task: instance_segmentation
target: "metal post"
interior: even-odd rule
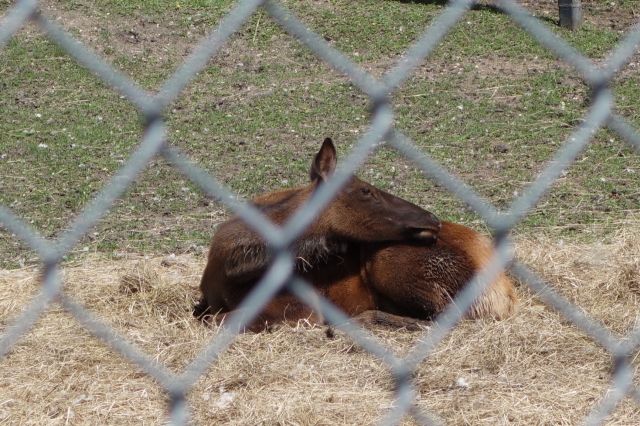
[[[573,30],[577,30],[581,25],[583,20],[581,0],[558,0],[559,12],[559,23],[561,27],[567,28]]]

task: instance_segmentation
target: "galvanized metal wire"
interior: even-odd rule
[[[355,342],[387,365],[395,381],[395,405],[381,420],[381,424],[396,424],[407,415],[420,424],[442,423],[436,415],[423,412],[415,403],[416,392],[411,379],[413,372],[450,332],[493,277],[510,264],[512,273],[561,314],[609,352],[614,360],[611,388],[587,417],[586,424],[601,424],[626,395],[640,402],[640,392],[634,385],[630,357],[640,344],[640,328],[621,340],[617,338],[602,324],[591,318],[556,292],[530,269],[514,259],[507,235],[548,190],[561,173],[586,147],[597,130],[607,127],[640,152],[640,133],[625,118],[613,112],[615,100],[610,88],[613,78],[637,51],[640,40],[640,25],[635,26],[609,55],[603,66],[598,67],[532,16],[514,0],[500,0],[496,5],[541,44],[575,69],[592,91],[590,108],[584,118],[532,184],[504,212],[498,209],[423,152],[393,123],[394,115],[391,97],[440,43],[442,39],[475,3],[471,0],[452,0],[391,70],[379,80],[368,73],[310,29],[276,0],[240,0],[165,83],[157,94],[150,93],[113,67],[39,11],[37,0],[21,0],[11,8],[0,25],[0,50],[29,19],[39,25],[48,36],[78,62],[131,102],[144,118],[144,134],[139,145],[123,167],[77,217],[58,240],[48,241],[5,206],[0,205],[0,224],[37,253],[44,267],[41,291],[0,337],[0,357],[6,355],[21,337],[27,333],[47,307],[56,301],[76,318],[86,329],[158,382],[168,394],[169,421],[174,424],[185,424],[190,420],[185,396],[194,384],[274,295],[285,286],[302,301],[318,309],[329,322],[349,335]],[[269,270],[243,302],[235,315],[228,318],[224,328],[178,376],[149,357],[63,292],[59,272],[61,260],[113,205],[156,154],[162,155],[207,194],[221,201],[264,238],[275,254]],[[190,161],[167,141],[164,110],[239,28],[260,8],[322,60],[344,75],[371,100],[372,112],[369,127],[337,172],[282,228],[272,223],[252,206],[236,199],[232,192]],[[295,275],[289,246],[311,223],[357,169],[384,139],[391,147],[411,160],[431,179],[451,192],[484,219],[493,232],[496,245],[495,255],[487,267],[476,275],[445,311],[434,322],[434,326],[405,358],[400,358],[364,330],[352,322],[337,308],[317,294],[309,284]]]

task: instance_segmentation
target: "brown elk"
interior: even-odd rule
[[[396,315],[425,319],[441,311],[460,288],[487,260],[491,253],[491,246],[485,238],[468,228],[450,223],[441,224],[433,214],[411,203],[383,191],[353,176],[328,206],[297,241],[292,249],[297,257],[296,273],[306,279],[323,295],[350,316],[367,315],[374,311],[385,312],[384,318],[396,324],[403,324]],[[264,273],[270,261],[269,253],[263,240],[237,217],[220,225],[211,243],[208,261],[200,285],[202,299],[194,309],[194,315],[200,317],[207,313],[226,313],[236,308]],[[275,223],[283,224],[335,170],[337,160],[335,148],[331,140],[327,137],[312,163],[310,175],[311,183],[304,187],[265,194],[254,199],[253,204]],[[258,331],[268,323],[306,319],[312,322],[322,322],[322,317],[287,293],[283,292],[269,302],[261,314],[248,328]],[[474,306],[470,317],[490,316],[501,318],[512,312],[515,301],[512,282],[502,274]]]

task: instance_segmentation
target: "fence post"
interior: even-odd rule
[[[582,9],[581,0],[558,0],[559,12],[559,22],[560,26],[573,30],[577,30],[581,26],[582,22]]]

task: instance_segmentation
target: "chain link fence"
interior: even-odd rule
[[[250,322],[279,290],[285,287],[306,303],[319,308],[324,317],[346,333],[360,346],[383,361],[391,371],[395,384],[394,405],[380,424],[395,424],[409,415],[420,424],[433,424],[437,418],[415,406],[415,390],[411,378],[415,369],[449,333],[473,302],[505,266],[541,298],[609,352],[613,361],[611,388],[593,408],[586,420],[586,424],[600,424],[628,394],[640,404],[640,391],[633,383],[632,355],[640,345],[640,326],[623,339],[617,338],[603,325],[592,319],[557,293],[525,265],[514,259],[508,235],[585,147],[597,130],[607,126],[640,152],[640,134],[629,122],[613,111],[614,99],[610,86],[614,77],[635,52],[640,42],[640,25],[633,28],[599,67],[549,30],[513,0],[496,1],[496,5],[541,44],[574,69],[591,89],[590,106],[584,118],[532,184],[504,211],[500,211],[415,146],[409,137],[393,127],[394,111],[390,98],[475,2],[470,0],[452,0],[393,68],[380,79],[376,79],[314,33],[275,0],[240,0],[155,94],[146,91],[89,50],[39,11],[38,0],[23,0],[16,3],[8,12],[0,28],[0,49],[29,19],[38,24],[48,36],[81,64],[130,101],[144,117],[144,134],[138,147],[125,164],[56,241],[46,240],[5,206],[0,206],[0,223],[37,253],[44,267],[41,291],[0,338],[0,357],[6,355],[21,336],[28,332],[52,301],[58,302],[92,333],[155,379],[168,394],[170,422],[184,425],[189,419],[186,395],[204,372],[235,339],[235,332]],[[135,347],[61,291],[60,264],[63,258],[104,215],[155,155],[161,155],[198,185],[206,194],[220,200],[263,237],[276,254],[269,270],[231,318],[228,326],[177,376]],[[251,206],[235,199],[232,193],[215,179],[186,159],[178,149],[168,143],[163,111],[230,38],[261,7],[281,26],[337,71],[344,74],[371,100],[372,112],[368,129],[331,179],[282,227],[276,226]],[[353,323],[346,322],[345,315],[325,300],[320,300],[310,285],[292,274],[294,261],[289,246],[299,236],[382,140],[416,163],[425,175],[456,195],[484,219],[493,232],[496,249],[493,259],[483,271],[479,272],[434,323],[432,328],[405,358],[398,357]]]

